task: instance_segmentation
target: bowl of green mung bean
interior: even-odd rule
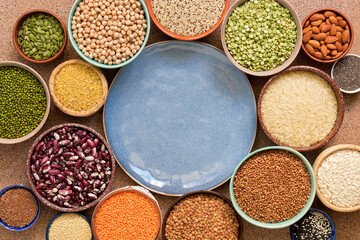
[[[236,0],[229,9],[223,22],[221,28],[221,37],[222,45],[227,56],[234,65],[245,73],[256,76],[268,76],[273,75],[283,70],[291,64],[295,59],[301,47],[302,33],[302,29],[300,20],[294,8],[285,0]]]
[[[50,94],[47,86],[44,80],[36,71],[24,64],[12,61],[0,62],[0,118],[0,144],[13,144],[22,142],[32,137],[41,129],[48,117],[50,109]]]
[[[46,10],[38,9],[37,9],[26,12],[20,16],[15,24],[12,35],[13,43],[18,53],[25,59],[34,63],[45,63],[53,61],[59,57],[65,49],[68,36],[64,22],[54,13]]]

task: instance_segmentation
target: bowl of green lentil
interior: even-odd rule
[[[50,108],[50,94],[47,86],[44,80],[36,71],[24,64],[12,61],[0,62],[0,87],[1,91],[0,96],[0,144],[13,144],[22,142],[27,140],[36,134],[42,127],[45,123],[49,114]]]
[[[64,22],[54,13],[47,10],[35,9],[27,12],[20,16],[15,24],[12,35],[13,43],[18,53],[25,59],[34,63],[48,63],[58,58],[62,54],[66,47],[68,35],[67,34]]]
[[[229,188],[231,201],[235,209],[243,219],[252,224],[259,227],[271,229],[277,229],[287,227],[300,220],[309,210],[314,200],[316,192],[316,180],[314,172],[309,162],[302,154],[295,150],[287,147],[272,146],[259,149],[251,153],[240,161],[231,178]]]
[[[248,74],[256,76],[268,76],[273,75],[283,70],[293,62],[298,54],[301,46],[302,34],[301,22],[294,8],[286,0],[278,0],[274,1],[270,0],[238,0],[233,3],[226,15],[221,27],[221,40],[224,51],[231,62],[239,69]]]

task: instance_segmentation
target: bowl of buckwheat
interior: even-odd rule
[[[69,17],[68,24],[68,33],[70,41],[75,50],[84,60],[97,67],[110,69],[122,67],[134,60],[140,53],[145,46],[150,33],[150,17],[145,3],[141,0],[127,0],[123,1],[113,0],[103,0],[99,1],[89,0],[77,0],[72,7]]]

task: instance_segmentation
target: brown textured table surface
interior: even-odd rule
[[[48,82],[52,70],[59,64],[68,59],[80,58],[76,53],[69,42],[63,55],[54,62],[45,64],[33,64],[22,59],[18,54],[12,44],[11,33],[16,20],[20,15],[26,11],[37,8],[50,10],[60,16],[63,21],[67,21],[73,0],[0,0],[0,34],[1,38],[0,45],[0,61],[9,60],[18,61],[26,64],[34,69]],[[0,145],[0,189],[12,184],[22,184],[28,186],[25,171],[25,163],[28,150],[35,139],[40,133],[53,126],[62,123],[72,122],[85,124],[104,134],[102,122],[102,108],[98,113],[86,118],[74,118],[63,113],[52,103],[49,117],[43,128],[36,136],[25,142],[13,145]],[[329,7],[337,9],[347,15],[353,24],[355,33],[355,41],[349,53],[360,55],[360,0],[288,0],[298,13],[301,21],[312,11],[320,8]],[[347,143],[360,145],[360,93],[350,95],[344,95],[345,101],[345,114],[342,126],[334,139],[322,148],[305,154],[309,161],[313,163],[318,154],[327,147],[342,143]],[[336,227],[336,239],[343,240],[360,240],[360,211],[349,213],[335,212],[327,208],[316,198],[312,207],[326,211],[334,220]],[[36,240],[45,239],[45,232],[48,222],[58,212],[42,204],[40,218],[30,229],[20,232],[13,232],[0,227],[0,240],[11,240],[15,239],[28,240],[32,239]],[[273,230],[258,228],[244,221],[244,240],[284,240],[289,239],[289,228]],[[310,65],[321,69],[330,74],[331,64],[320,64],[308,58],[301,49],[298,57],[292,65]],[[129,185],[136,185],[121,168],[117,166],[115,180],[112,186],[113,189]],[[259,125],[253,150],[266,146],[274,145],[267,137]],[[150,37],[147,44],[170,39],[152,24]],[[248,76],[257,99],[261,89],[268,77],[263,78]],[[220,33],[219,29],[201,40],[222,49],[220,39]],[[176,198],[154,194],[159,201],[163,214]],[[118,70],[103,70],[110,84]],[[228,196],[228,182],[214,190]],[[83,213],[91,220],[93,208]]]

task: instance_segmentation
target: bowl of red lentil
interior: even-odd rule
[[[181,40],[196,40],[204,37],[215,31],[221,24],[225,16],[230,4],[230,0],[212,0],[211,4],[206,0],[187,0],[183,1],[171,0],[146,0],[146,2],[149,12],[151,18],[157,27],[165,34],[173,38]]]
[[[220,239],[235,240],[242,239],[243,231],[243,225],[240,217],[232,206],[230,200],[217,192],[204,190],[187,193],[181,196],[170,206],[164,217],[164,223],[162,227],[162,233],[163,239],[170,240],[178,239],[178,236],[182,236],[182,239]]]
[[[63,112],[69,115],[79,117],[87,117],[97,112],[104,104],[108,93],[108,84],[104,75],[100,69],[82,60],[74,59],[63,62],[54,69],[50,77],[49,84],[50,93],[56,106]]]
[[[96,207],[93,213],[91,222],[95,240],[118,239],[154,240],[158,238],[160,233],[160,229],[162,224],[161,211],[158,202],[149,191],[139,186],[127,186],[113,191],[103,198]]]
[[[77,212],[85,210],[97,204],[109,191],[115,175],[115,161],[111,147],[101,135],[92,128],[80,124],[72,123],[57,125],[47,130],[38,137],[30,148],[26,162],[26,174],[31,188],[35,194],[45,205],[58,211],[67,212]]]
[[[15,231],[22,231],[27,229],[31,227],[37,220],[40,214],[40,204],[39,200],[32,190],[25,186],[21,185],[10,185],[0,191],[0,224],[4,227],[10,230]]]
[[[296,150],[286,147],[272,146],[256,150],[240,161],[231,178],[230,183],[230,193],[231,201],[235,209],[243,219],[256,226],[264,228],[275,229],[287,227],[301,219],[307,212],[310,208],[314,200],[316,191],[316,180],[314,172],[310,164],[306,158]]]

